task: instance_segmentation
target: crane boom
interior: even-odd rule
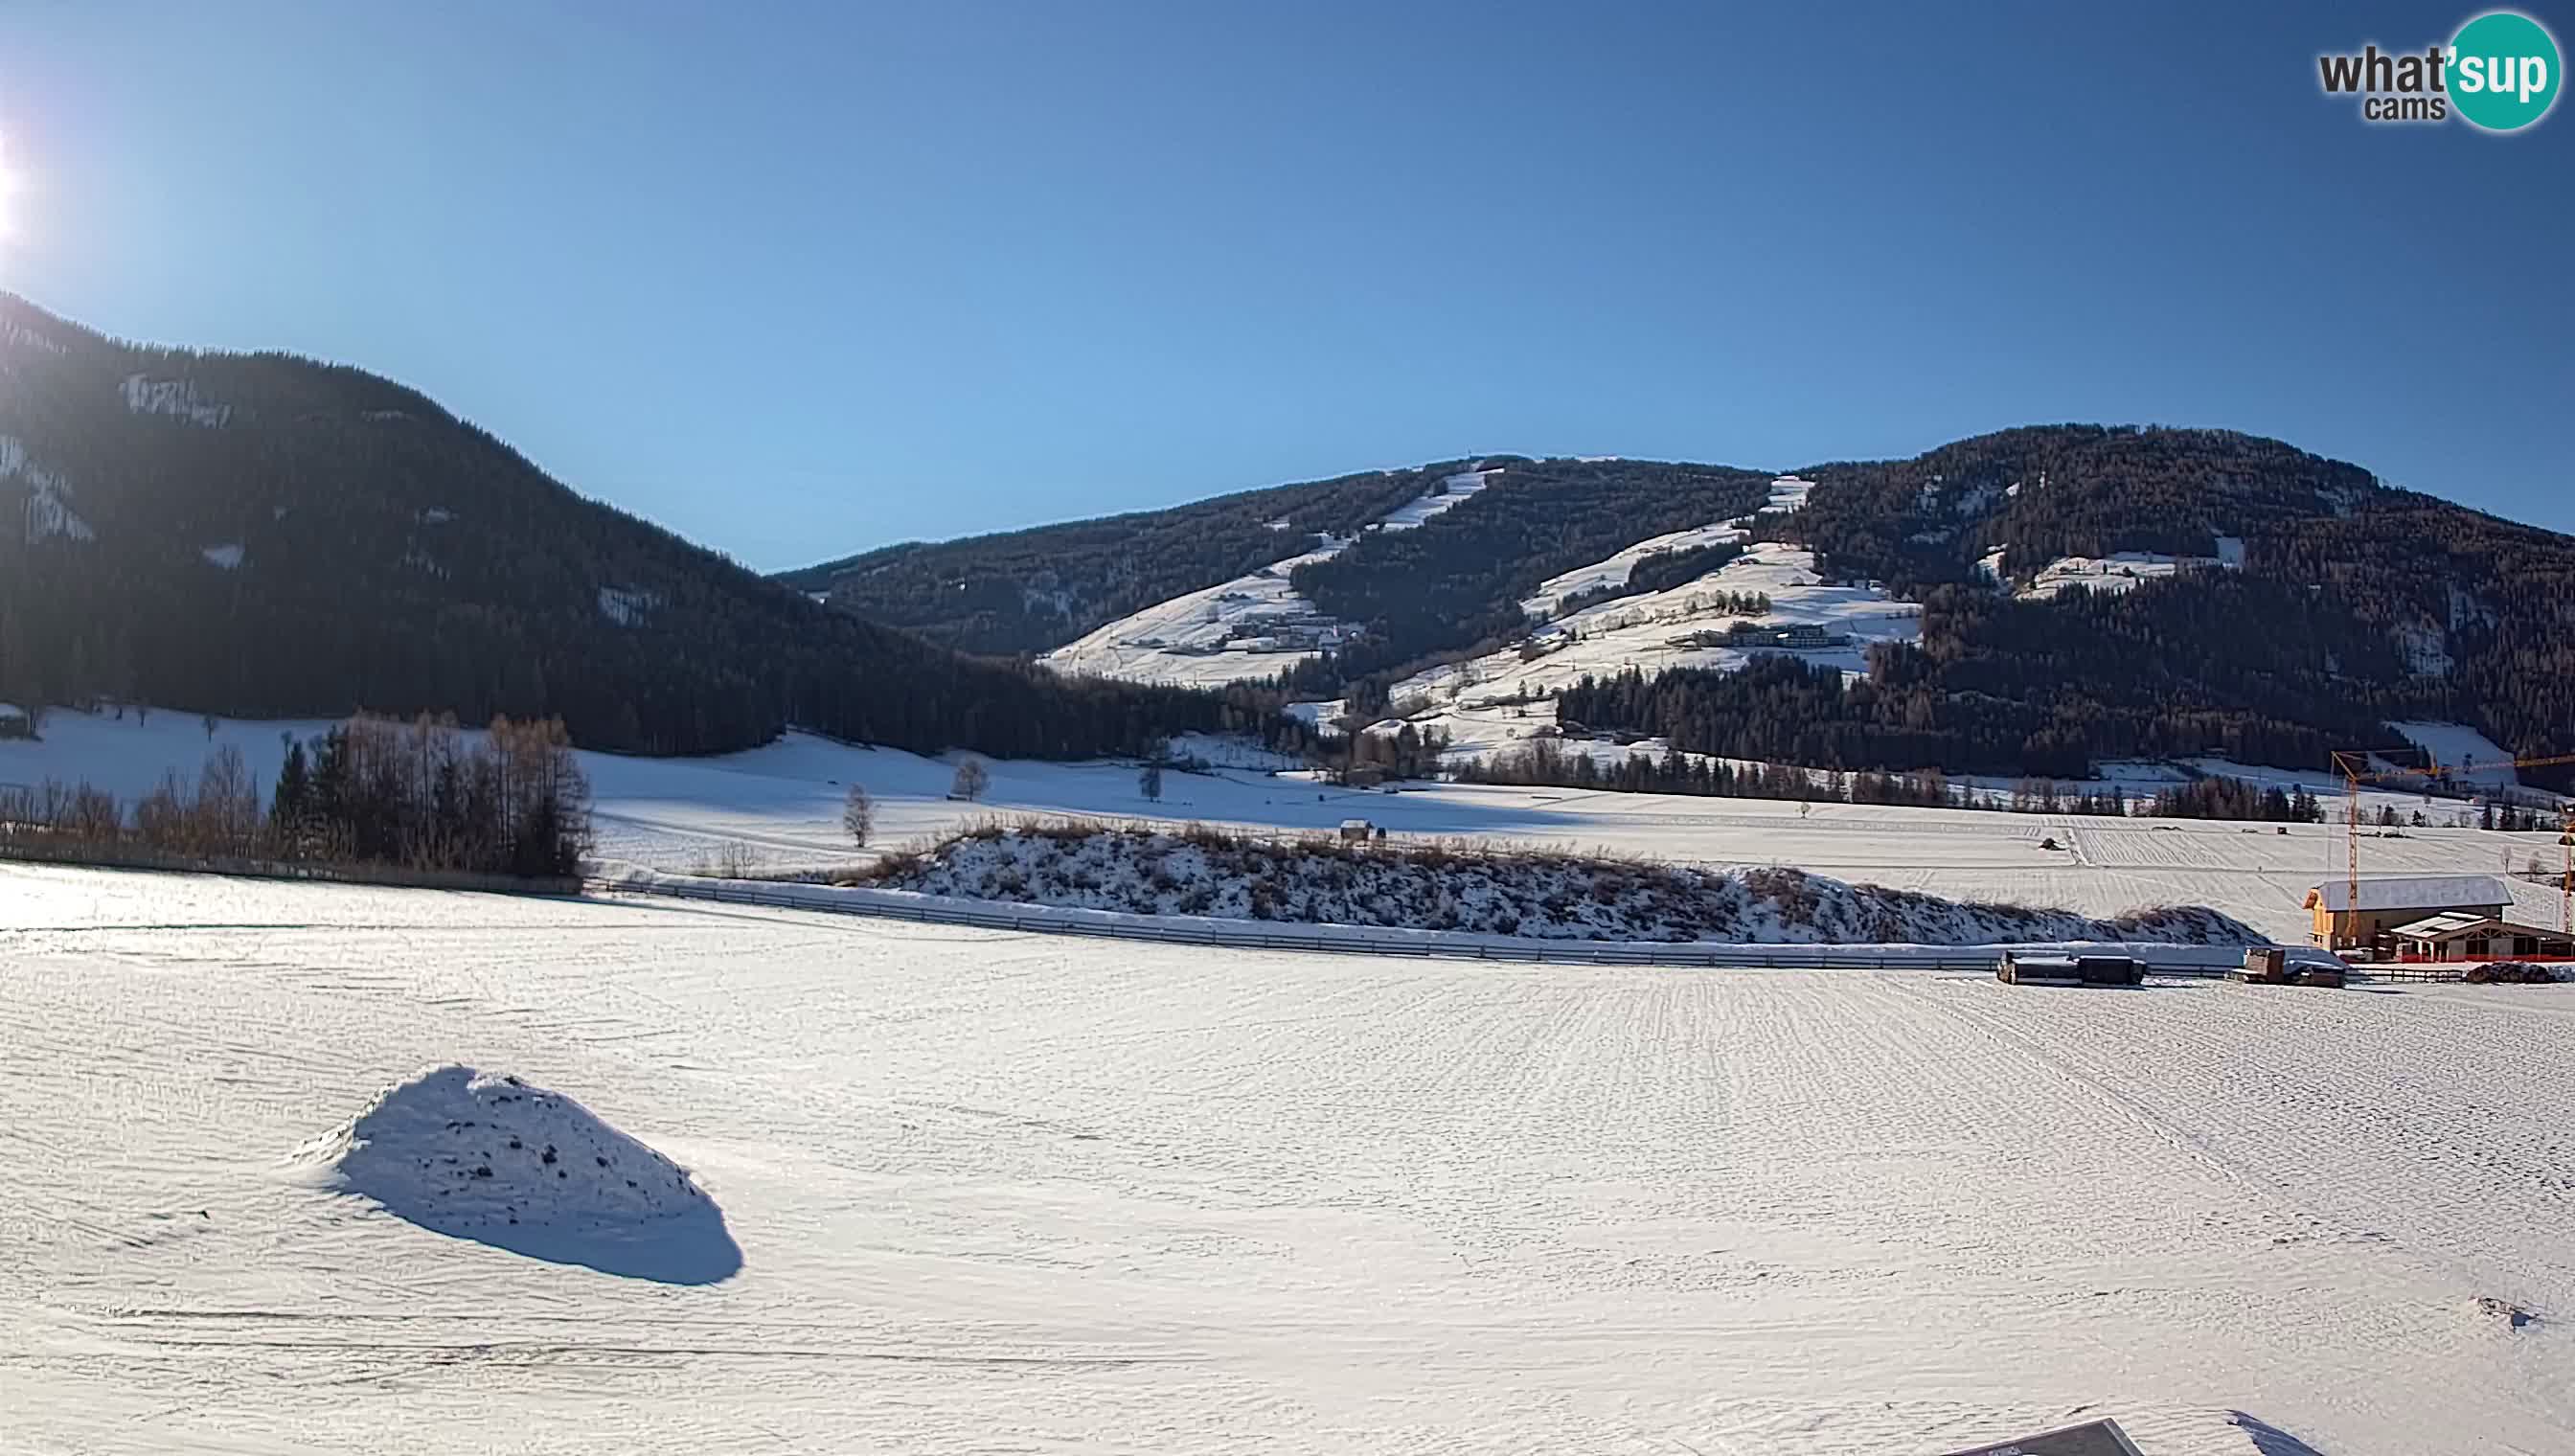
[[[2457,765],[2442,765],[2437,759],[2424,766],[2395,765],[2375,766],[2380,754],[2371,750],[2334,750],[2331,754],[2333,766],[2345,779],[2345,813],[2347,848],[2347,912],[2356,918],[2360,899],[2360,787],[2364,781],[2409,777],[2441,777]],[[2565,822],[2559,843],[2567,853],[2561,883],[2561,932],[2575,935],[2575,800],[2562,805]],[[2506,761],[2468,765],[2477,768],[2533,768],[2575,764],[2575,753],[2516,757]]]

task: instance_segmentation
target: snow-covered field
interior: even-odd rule
[[[1577,850],[1600,848],[1691,863],[1782,865],[1956,899],[1999,900],[2105,918],[2150,904],[2207,904],[2286,942],[2308,935],[2308,914],[2298,907],[2308,885],[2344,873],[2340,827],[2175,820],[2122,819],[1834,804],[1630,794],[1566,789],[1438,785],[1394,793],[1341,789],[1247,768],[1167,775],[1163,800],[1145,799],[1133,764],[992,761],[993,788],[982,805],[948,800],[954,762],[793,734],[762,748],[708,758],[654,759],[585,752],[579,756],[595,787],[599,856],[669,869],[824,867],[857,859],[839,824],[848,783],[865,783],[878,803],[878,843],[900,843],[952,831],[980,817],[1072,814],[1322,830],[1359,815],[1399,836],[1459,835]],[[173,769],[193,774],[211,744],[196,718],[160,712],[147,725],[55,711],[42,742],[0,741],[0,785],[86,778],[129,799]],[[2534,855],[2559,863],[2556,834],[2407,827],[2401,837],[2362,840],[2366,873],[2494,872],[2507,854],[2517,870]],[[212,741],[241,747],[264,786],[274,781],[283,731],[309,735],[324,725],[225,722]],[[2515,879],[2518,919],[2553,926],[2561,913],[2556,890]],[[2456,801],[2373,793],[2364,804],[2453,814]],[[1222,744],[1182,742],[1182,749],[1224,753]]]
[[[1935,973],[1519,968],[1100,943],[678,903],[598,903],[0,866],[1,1446],[30,1452],[799,1451],[1929,1453],[2094,1414],[2114,1415],[2152,1456],[2440,1456],[2575,1448],[2575,985],[2325,992],[2180,982],[2132,991],[2048,991]],[[514,1073],[597,1123],[538,1107],[503,1132],[626,1156],[627,1138],[687,1169],[740,1268],[724,1275],[521,1251],[506,1197],[449,1233],[312,1177],[313,1147],[427,1068]],[[471,1087],[455,1074],[391,1101],[428,1157]]]
[[[2051,599],[2071,587],[2083,587],[2096,594],[2118,595],[2132,590],[2146,580],[2174,576],[2185,570],[2242,567],[2243,545],[2238,541],[2224,558],[2175,557],[2145,552],[2124,552],[2101,558],[2075,557],[2060,558],[2041,570],[2031,585],[2015,594],[2025,600]]]

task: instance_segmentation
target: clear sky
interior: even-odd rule
[[[2504,515],[2574,531],[2575,100],[2525,135],[2368,125],[2316,86],[2319,50],[2421,50],[2475,12],[2465,5],[1780,7],[1774,16],[1696,4],[758,4],[6,0],[0,7],[0,136],[16,173],[0,285],[109,333],[163,343],[297,350],[390,374],[497,432],[572,485],[768,569],[884,544],[1174,503],[1222,491],[1488,451],[1696,459],[1767,468],[1899,454],[2012,424],[2074,420],[2226,426],[2270,435]],[[2567,44],[2575,19],[2564,1],[2528,7]]]

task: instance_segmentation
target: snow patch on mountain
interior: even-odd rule
[[[1316,549],[1279,561],[1245,576],[1173,598],[1107,624],[1038,660],[1061,673],[1192,687],[1219,687],[1239,681],[1275,676],[1295,663],[1341,645],[1353,631],[1292,590],[1288,578],[1296,567],[1332,558],[1358,538],[1322,538]],[[1449,475],[1435,491],[1405,504],[1363,530],[1412,530],[1486,489],[1499,470],[1478,470]]]
[[[604,586],[598,589],[598,608],[603,617],[619,626],[632,628],[643,626],[651,613],[662,605],[663,600],[659,594],[635,588]]]
[[[0,435],[0,480],[22,479],[30,490],[24,513],[24,542],[29,545],[56,538],[79,542],[94,541],[96,532],[74,512],[67,499],[72,489],[63,477],[34,464],[21,441],[14,436]]]
[[[1796,476],[1784,476],[1772,480],[1769,498],[1760,510],[1761,514],[1789,514],[1802,509],[1816,483]]]
[[[2015,594],[2022,600],[2051,600],[2069,588],[2081,587],[2097,594],[2124,594],[2148,580],[2173,577],[2187,570],[2217,569],[2228,565],[2222,557],[2180,557],[2144,552],[2120,552],[2103,558],[2072,556],[2058,559],[2040,571],[2031,585]],[[2240,569],[2241,554],[2239,541],[2234,566]]]
[[[15,348],[27,348],[58,357],[68,352],[65,345],[20,322],[11,320],[0,320],[0,344]]]
[[[220,427],[227,423],[231,414],[231,406],[205,403],[199,400],[192,381],[154,381],[139,373],[125,378],[120,390],[128,409],[137,414],[165,414],[205,427]]]
[[[1602,588],[1626,586],[1636,565],[1649,558],[1673,552],[1744,541],[1749,532],[1731,523],[1712,523],[1642,540],[1624,548],[1601,561],[1550,578],[1518,605],[1524,614],[1538,619],[1552,618],[1565,599]]]
[[[1436,492],[1422,496],[1389,513],[1369,529],[1393,532],[1414,529],[1484,490],[1501,471],[1497,468],[1459,473],[1443,478]]]
[[[2446,769],[2455,780],[2499,787],[2520,787],[2517,772],[2509,766],[2513,754],[2472,727],[2458,723],[2418,722],[2393,722],[2389,726]]]
[[[2418,675],[2447,677],[2455,664],[2447,649],[2447,634],[2426,624],[2401,624],[2394,629],[2392,635],[2410,670]]]
[[[1756,543],[1715,571],[1675,588],[1600,603],[1533,629],[1525,643],[1486,656],[1427,669],[1393,686],[1389,695],[1418,728],[1445,730],[1455,743],[1478,742],[1498,747],[1555,719],[1550,695],[1584,678],[1609,678],[1632,668],[1650,677],[1682,667],[1737,672],[1760,654],[1782,654],[1836,666],[1849,675],[1864,673],[1869,644],[1919,641],[1922,607],[1889,598],[1877,584],[1828,581],[1818,573],[1812,552],[1782,543]],[[1767,595],[1771,610],[1758,618],[1733,615],[1729,599]]]
[[[232,543],[203,547],[200,552],[201,556],[208,564],[227,571],[239,569],[244,560],[245,548],[242,544]]]

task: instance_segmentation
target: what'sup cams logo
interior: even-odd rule
[[[2355,54],[2323,54],[2317,58],[2322,89],[2328,97],[2358,96],[2363,120],[2374,123],[2435,123],[2455,116],[2484,131],[2514,133],[2534,125],[2551,110],[2562,87],[2561,51],[2547,28],[2520,12],[2493,10],[2470,19],[2447,44],[2433,43],[2416,52],[2382,52],[2374,43]]]

